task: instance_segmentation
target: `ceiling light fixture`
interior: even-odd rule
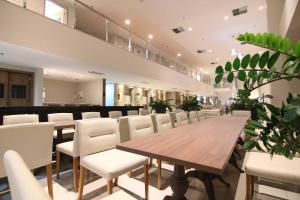
[[[224,19],[226,21],[230,18],[227,16],[225,16]]]
[[[126,25],[130,25],[131,21],[128,19],[127,19],[124,21]]]
[[[233,56],[237,55],[237,53],[235,49],[231,49],[231,53],[229,53]]]
[[[188,27],[188,31],[192,31],[194,29],[192,27]]]
[[[213,51],[210,49],[207,51],[210,53]]]
[[[259,6],[259,10],[263,10],[264,8],[264,6]]]
[[[174,68],[174,66],[172,65],[170,65],[170,68]]]
[[[183,54],[179,53],[178,52],[177,57],[181,57],[182,55]]]
[[[149,34],[148,37],[148,39],[153,39],[153,35],[151,34]]]

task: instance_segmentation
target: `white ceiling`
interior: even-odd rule
[[[130,19],[131,23],[129,27],[131,31],[136,33],[140,36],[146,38],[148,34],[153,34],[154,38],[151,42],[157,47],[161,47],[175,56],[180,52],[182,55],[181,59],[197,67],[209,72],[214,71],[216,65],[211,65],[210,62],[217,61],[220,65],[235,58],[230,55],[230,49],[235,48],[237,51],[245,54],[260,51],[255,47],[247,45],[242,45],[232,38],[235,34],[247,32],[267,32],[267,25],[266,0],[208,0],[137,0],[103,0],[99,1],[89,0],[81,0],[85,3],[114,21],[124,26],[124,19]],[[248,6],[248,13],[233,17],[232,10],[243,6]],[[177,35],[170,30],[179,26],[187,28],[192,27],[193,31],[187,31]],[[212,49],[211,53],[200,54],[196,53],[197,49]],[[225,15],[229,17],[229,20],[224,20]],[[258,8],[263,5],[262,11]]]

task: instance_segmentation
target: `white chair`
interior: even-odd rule
[[[78,130],[79,129],[75,128],[75,132],[74,134],[73,141],[65,142],[61,143],[56,145],[56,178],[59,179],[60,167],[60,154],[63,153],[68,155],[72,157],[73,161],[73,182],[74,192],[78,192],[78,173],[79,153],[79,147]]]
[[[73,114],[71,113],[51,113],[53,114],[48,114],[48,120],[49,122],[64,121],[73,121]],[[75,129],[73,128],[66,128],[62,130],[62,135],[69,138],[70,137],[72,137],[75,131]],[[57,132],[58,131],[54,130],[53,135],[54,138],[57,138]]]
[[[4,166],[9,182],[10,190],[12,199],[15,200],[31,200],[35,199],[42,200],[51,200],[50,196],[46,193],[44,189],[40,184],[35,178],[28,167],[26,165],[24,161],[17,152],[11,150],[7,150],[9,151],[6,151],[3,158]]]
[[[189,120],[190,124],[192,124],[198,122],[198,118],[197,113],[196,111],[190,111],[189,114]]]
[[[201,111],[196,111],[199,122],[200,121],[204,119],[205,119],[204,113]]]
[[[82,119],[90,119],[97,118],[101,118],[101,116],[100,112],[83,112],[82,115]]]
[[[128,112],[127,110],[127,115],[130,116],[134,115],[138,115],[138,111],[136,110],[129,110]]]
[[[247,158],[245,166],[246,180],[246,200],[251,200],[254,192],[254,179],[257,177],[262,177],[269,180],[276,181],[283,183],[287,183],[291,184],[300,185],[300,158],[294,157],[292,160],[288,159],[281,155],[276,155],[274,154],[272,158],[268,153],[254,152],[248,152],[246,158]]]
[[[38,123],[39,121],[39,116],[36,114],[21,114],[17,115],[4,115],[3,118],[3,125],[19,124],[28,123]]]
[[[187,125],[189,124],[189,120],[186,112],[178,112],[180,113],[176,113],[176,116],[177,126],[182,126]]]
[[[4,154],[7,150],[13,150],[19,153],[24,160],[27,165],[30,169],[35,169],[41,167],[46,166],[47,171],[47,175],[48,191],[50,196],[53,197],[52,180],[52,153],[53,131],[54,127],[53,123],[28,123],[26,124],[21,124],[0,126],[0,157],[2,158]],[[0,178],[5,177],[6,175],[3,164],[2,159],[0,161]]]
[[[148,115],[152,113],[150,111],[146,109],[142,109],[141,111],[140,109],[140,115]]]
[[[79,193],[79,199],[82,199],[84,180],[86,169],[90,170],[106,179],[107,179],[107,188],[108,194],[112,194],[113,184],[113,179],[117,179],[121,175],[140,167],[144,165],[145,185],[145,196],[148,200],[148,158],[139,155],[115,149],[116,144],[120,143],[120,137],[117,119],[101,118],[103,119],[87,120],[83,120],[77,121],[77,125],[79,138],[80,160],[80,170]]]
[[[205,119],[217,117],[221,116],[221,113],[219,109],[213,109],[209,110],[202,110],[202,111],[204,115],[204,117]]]
[[[122,112],[120,111],[109,111],[108,114],[109,114],[109,118],[116,119],[120,119],[118,118],[122,117]]]

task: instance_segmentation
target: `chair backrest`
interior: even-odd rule
[[[199,122],[200,121],[204,119],[205,119],[204,113],[201,111],[196,111]]]
[[[142,109],[140,112],[140,115],[148,115],[152,113],[150,111],[146,109]]]
[[[80,157],[82,158],[87,155],[103,151],[114,148],[120,141],[120,135],[119,130],[118,123],[116,119],[104,118],[89,120],[78,120],[76,127],[78,131],[79,141],[79,147]]]
[[[48,114],[48,121],[51,122],[60,121],[64,121],[73,120],[73,114],[71,113],[51,113],[53,114]]]
[[[140,116],[130,117],[128,118],[129,132],[130,138],[131,140],[134,139],[140,138],[149,135],[154,134],[154,130],[152,120],[150,115],[146,115],[148,116]]]
[[[127,114],[128,116],[133,115],[138,115],[138,111],[136,110],[131,110],[127,111]]]
[[[195,111],[190,111],[189,114],[189,120],[191,124],[200,121],[198,119],[197,112]]]
[[[221,116],[220,110],[218,109],[214,109],[210,110],[204,110],[202,111],[204,115],[204,117],[205,119],[210,118]]]
[[[5,152],[3,159],[5,170],[8,177],[11,195],[12,199],[15,200],[30,200],[34,199],[45,200],[51,200],[51,199],[46,192],[39,182],[37,181],[30,170],[26,165],[24,161],[18,153],[14,151],[10,150],[9,150]]]
[[[54,124],[46,122],[44,123],[34,123],[10,125],[0,126],[0,158],[2,158],[4,153],[8,150],[13,150],[19,153],[22,157],[29,168],[33,169],[50,164],[52,161],[52,148],[53,136]],[[2,159],[0,161],[0,178],[6,176],[4,171]]]
[[[109,114],[109,118],[116,119],[120,118],[121,116],[122,118],[122,112],[120,111],[109,111],[108,114]]]
[[[178,112],[180,113],[176,113],[177,126],[181,126],[189,124],[189,120],[186,112]]]
[[[38,123],[39,121],[39,115],[35,114],[20,114],[18,115],[4,115],[3,118],[3,125],[22,124],[25,123]]]
[[[100,112],[83,112],[82,115],[82,119],[88,119],[97,118],[101,118],[101,116]]]
[[[251,111],[241,110],[233,110],[232,113],[233,116],[244,116],[250,118],[251,116]]]
[[[182,109],[178,109],[174,108],[176,109],[172,109],[172,112],[179,113],[179,112],[183,112],[183,110]]]
[[[170,114],[158,114],[154,116],[156,117],[155,118],[157,129],[158,132],[169,129],[173,127],[172,124],[172,123],[171,119]]]

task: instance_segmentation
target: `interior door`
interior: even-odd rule
[[[4,71],[0,71],[0,107],[6,107],[8,104],[8,72]]]
[[[9,91],[8,106],[31,106],[32,104],[31,88],[32,84],[32,76],[31,74],[27,74],[14,72],[10,72],[8,75],[9,84]]]

